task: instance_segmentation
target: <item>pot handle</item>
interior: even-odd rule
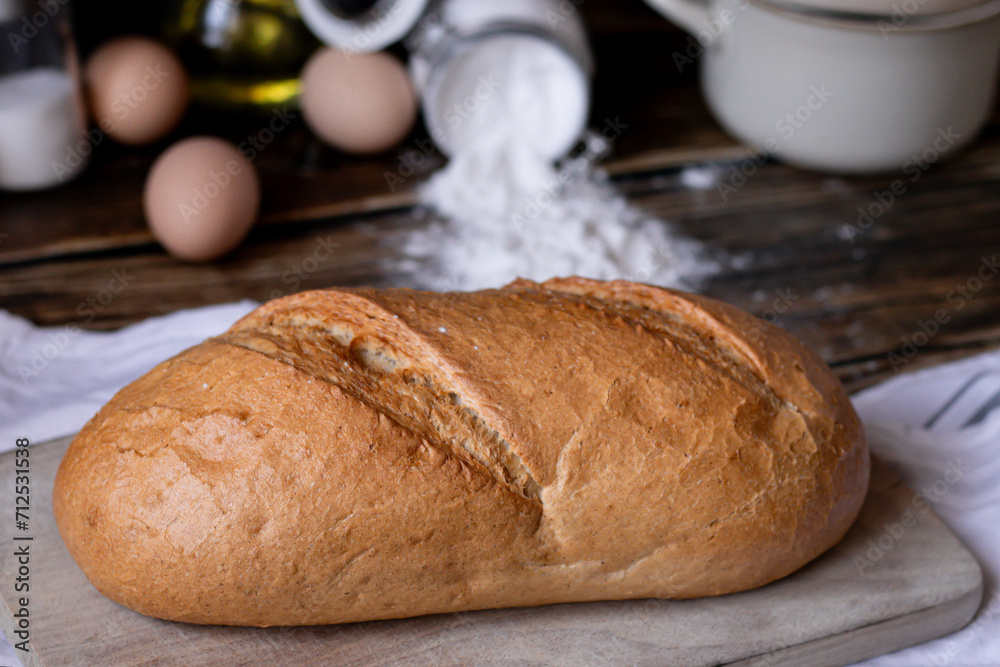
[[[696,34],[705,28],[706,22],[710,16],[708,7],[706,3],[698,0],[646,0],[647,4],[670,20],[692,34]]]

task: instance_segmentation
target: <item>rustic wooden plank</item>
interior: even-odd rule
[[[26,655],[26,667],[90,664],[145,665],[155,660],[185,665],[466,665],[470,664],[639,665],[793,664],[814,667],[847,664],[952,632],[967,623],[980,604],[983,576],[974,558],[931,512],[922,512],[913,494],[886,468],[876,462],[871,490],[858,522],[841,543],[797,573],[755,591],[715,598],[683,601],[650,600],[565,605],[452,614],[396,621],[313,627],[256,629],[197,626],[145,618],[105,599],[90,586],[65,549],[51,516],[51,493],[55,471],[69,438],[31,448],[31,582],[30,610],[32,651]],[[0,557],[4,579],[0,623],[11,638],[13,551],[5,550]],[[0,456],[4,492],[13,495],[13,455]],[[899,522],[909,510],[916,522],[890,534],[885,526]],[[873,556],[870,541],[889,541]]]
[[[744,261],[723,271],[704,285],[705,292],[778,322],[818,349],[853,388],[891,371],[886,355],[899,349],[923,322],[944,308],[949,320],[905,369],[950,356],[952,348],[972,351],[991,346],[997,340],[999,280],[986,281],[972,299],[952,303],[956,288],[973,278],[985,257],[1000,250],[1000,203],[990,169],[997,168],[992,154],[1000,149],[1000,136],[995,136],[927,174],[874,225],[851,242],[840,233],[844,225],[856,223],[856,207],[870,203],[872,191],[885,188],[893,176],[845,179],[801,172],[779,164],[769,164],[726,202],[715,189],[696,190],[683,186],[687,170],[680,165],[617,178],[633,202],[676,223],[679,228]],[[293,291],[336,284],[406,284],[405,277],[389,275],[380,265],[395,254],[385,242],[391,235],[426,224],[405,209],[387,213],[257,229],[247,245],[231,257],[213,265],[187,265],[174,261],[149,244],[128,254],[104,254],[58,261],[29,263],[0,270],[0,305],[46,325],[76,322],[89,327],[109,328],[180,308],[248,297],[262,300]],[[85,304],[102,295],[116,268],[132,278],[128,287],[99,309]],[[323,244],[338,246],[329,257],[306,272],[302,264]],[[715,169],[718,165],[697,164],[695,169]],[[792,302],[782,305],[781,294],[793,296]]]
[[[844,658],[845,645],[850,645],[858,655],[879,655],[885,653],[884,637],[891,635],[900,646],[908,646],[918,644],[930,637],[938,637],[950,633],[941,626],[943,618],[971,604],[979,604],[982,595],[982,591],[972,591],[964,598],[940,606],[893,619],[871,626],[856,629],[842,635],[824,638],[773,653],[768,653],[734,663],[728,663],[733,667],[760,667],[780,665],[794,665],[798,667],[819,667],[832,664],[840,664]],[[955,610],[946,613],[945,609]]]

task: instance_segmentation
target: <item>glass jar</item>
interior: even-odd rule
[[[472,0],[448,0],[428,13],[405,43],[411,48],[410,70],[415,85],[421,95],[424,118],[432,138],[444,153],[452,155],[470,142],[479,140],[501,121],[508,122],[516,116],[520,131],[542,156],[554,160],[566,155],[578,142],[587,124],[590,101],[590,78],[594,64],[577,4],[555,0],[507,0],[495,3]],[[499,141],[510,139],[497,135]]]
[[[0,0],[0,31],[5,37],[0,53],[0,188],[8,190],[33,190],[51,187],[70,180],[84,168],[92,147],[86,140],[86,116],[81,87],[79,66],[71,26],[68,0],[50,3],[29,2],[20,0]]]

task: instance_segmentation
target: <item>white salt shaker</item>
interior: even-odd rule
[[[508,119],[516,116],[523,139],[545,157],[554,160],[564,156],[577,144],[587,124],[590,101],[590,81],[594,63],[577,3],[566,0],[505,0],[498,2],[475,0],[445,0],[432,8],[405,42],[411,50],[410,71],[416,88],[420,92],[423,115],[432,139],[448,156],[473,141],[483,142],[483,136]],[[496,134],[498,142],[511,139],[507,136]]]
[[[83,169],[92,148],[86,141],[86,119],[75,47],[71,32],[68,1],[41,4],[24,0],[0,0],[0,30],[5,43],[0,51],[0,190],[33,190],[55,186],[72,178]]]

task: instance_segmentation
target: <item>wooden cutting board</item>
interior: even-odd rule
[[[950,633],[965,625],[980,606],[983,576],[975,559],[928,508],[885,467],[875,462],[871,491],[856,525],[839,545],[797,573],[758,590],[722,597],[684,601],[653,600],[559,605],[538,608],[485,611],[348,625],[266,629],[199,626],[147,618],[105,599],[90,586],[65,549],[52,518],[51,495],[55,472],[70,439],[31,446],[30,530],[14,529],[14,456],[0,456],[4,480],[2,566],[2,626],[8,639],[14,639],[15,578],[14,537],[30,535],[30,652],[21,655],[26,666],[105,665],[533,665],[843,665]]]

